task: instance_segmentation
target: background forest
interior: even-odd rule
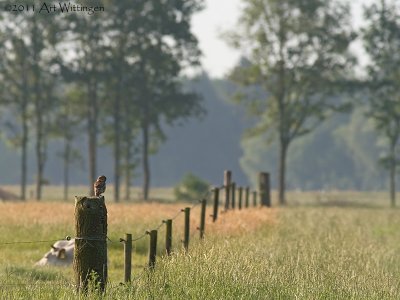
[[[221,182],[221,170],[231,168],[238,181],[256,184],[254,174],[261,169],[277,174],[277,145],[267,145],[262,137],[241,140],[246,128],[252,125],[252,119],[240,108],[231,103],[228,96],[233,87],[225,80],[208,78],[206,74],[186,83],[204,97],[202,104],[207,112],[203,119],[190,119],[182,126],[168,127],[165,132],[166,139],[152,159],[151,165],[153,185],[158,187],[175,185],[186,173],[191,172],[211,182]],[[355,106],[350,113],[336,114],[308,136],[294,143],[289,156],[288,167],[288,187],[292,189],[346,189],[379,190],[385,189],[389,183],[384,171],[376,159],[385,153],[385,147],[374,129],[373,121],[365,117],[365,106]],[[19,155],[3,142],[1,146],[1,166],[10,171],[0,174],[2,184],[17,184],[19,179],[18,159]],[[51,184],[62,184],[62,168],[58,154],[62,147],[61,141],[54,140],[49,143],[49,159],[45,173]],[[105,174],[112,173],[112,154],[109,148],[102,146],[99,154],[102,158],[102,170]],[[72,171],[71,184],[85,183],[87,168],[81,164],[74,164]],[[33,161],[30,160],[28,177],[32,183],[35,173]],[[134,185],[140,185],[142,180],[140,175],[141,171],[139,167],[135,171]],[[33,146],[29,150],[29,156],[33,157]],[[272,177],[272,183],[276,187],[276,178]]]
[[[399,8],[395,2],[383,0],[364,8],[365,27],[353,29],[348,3],[331,1],[243,1],[244,8],[236,29],[223,33],[228,44],[237,49],[246,48],[240,61],[225,78],[210,78],[200,67],[201,52],[196,37],[191,30],[191,17],[204,8],[204,2],[199,0],[153,1],[93,1],[92,5],[105,6],[105,11],[95,14],[54,14],[50,16],[28,11],[35,3],[27,0],[23,13],[2,11],[0,15],[0,134],[0,184],[21,184],[21,198],[26,198],[26,184],[35,184],[35,198],[40,199],[43,184],[91,184],[99,174],[106,174],[114,189],[115,201],[121,198],[120,186],[142,185],[143,198],[147,200],[150,186],[173,186],[190,172],[210,182],[221,182],[221,169],[231,169],[238,181],[256,184],[255,174],[262,169],[272,174],[272,186],[279,189],[279,201],[284,204],[284,188],[305,190],[336,189],[379,190],[390,188],[393,200],[396,179],[400,130],[399,119],[398,65],[399,35]],[[355,42],[361,43],[369,59],[367,66],[360,66],[350,46]]]

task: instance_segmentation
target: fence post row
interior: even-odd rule
[[[166,224],[166,242],[165,240],[166,251],[167,255],[171,255],[172,241],[172,219],[168,219],[163,222]]]
[[[270,207],[271,206],[270,189],[270,177],[269,173],[265,172],[260,172],[259,175],[259,194],[261,205],[264,206]]]
[[[239,196],[238,194],[238,207],[240,211],[242,208],[242,197],[243,189],[244,188],[240,187],[238,189]]]
[[[186,207],[183,211],[184,211],[184,242],[183,240],[184,248],[187,252],[188,250],[189,244],[190,226],[190,207]]]
[[[225,196],[225,210],[229,210],[230,193],[230,189],[231,183],[232,172],[228,170],[225,170],[224,173],[224,178]]]
[[[108,273],[107,264],[107,210],[105,204],[104,196],[96,197],[89,197],[83,196],[81,197],[75,197],[75,229],[76,233],[73,266],[77,291],[82,291],[86,292],[88,289],[89,282],[93,282],[103,292],[105,291]]]
[[[236,198],[236,184],[234,181],[231,185],[231,205],[232,209],[235,209],[236,201],[235,196]]]
[[[108,273],[107,258],[107,211],[104,197],[84,197],[75,197],[75,228],[76,232],[74,258],[73,264],[75,281],[76,285],[78,291],[87,291],[89,282],[93,280],[95,285],[99,287],[102,292],[105,291]],[[231,182],[232,176],[232,172],[227,169],[224,173],[225,205],[225,210],[228,210],[230,206],[234,209],[236,204],[236,184]],[[259,185],[260,205],[271,207],[270,180],[270,174],[265,172],[259,172]],[[121,239],[124,243],[124,276],[125,282],[131,281],[132,259],[132,235],[127,233],[125,239]],[[157,248],[157,229],[145,232],[150,235],[149,260],[148,265],[151,270],[155,267]],[[184,238],[183,243],[185,251],[188,251],[189,246],[190,226],[190,207],[186,207],[183,211],[185,216],[184,219]],[[244,207],[249,208],[250,188],[238,187],[238,207],[240,211],[243,207],[243,190],[244,192]],[[172,241],[172,219],[168,219],[163,221],[166,225],[166,251],[167,255],[171,255]],[[200,232],[200,238],[204,239],[206,208],[207,203],[206,199],[201,199]],[[220,188],[215,187],[213,191],[213,222],[217,221],[219,206],[219,194]],[[252,198],[253,206],[257,207],[257,191],[252,191]]]
[[[245,207],[248,208],[249,206],[250,189],[250,188],[251,187],[246,187],[245,192]]]
[[[147,232],[150,236],[149,258],[149,262],[148,265],[150,269],[154,269],[156,260],[157,244],[157,230],[152,230],[149,232]]]
[[[201,202],[201,206],[200,223],[200,228],[199,226],[200,234],[200,239],[202,239],[204,238],[205,226],[206,207],[206,205],[207,203],[205,198]]]
[[[132,234],[126,234],[125,240],[123,240],[124,244],[124,281],[126,282],[130,282],[131,280],[131,274],[132,250]]]
[[[215,187],[214,190],[214,195],[213,212],[212,217],[214,223],[217,220],[218,216],[219,197],[219,188]]]

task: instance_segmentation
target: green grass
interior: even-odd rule
[[[400,298],[400,210],[388,208],[382,194],[371,195],[336,192],[334,196],[320,200],[320,194],[291,194],[290,207],[278,209],[276,223],[266,223],[257,229],[239,234],[220,235],[215,229],[209,234],[204,242],[199,242],[196,237],[191,242],[189,254],[178,251],[168,258],[157,257],[157,266],[153,272],[145,270],[147,242],[141,242],[134,252],[134,278],[131,284],[119,284],[122,279],[122,244],[110,243],[110,280],[105,299],[396,299]],[[45,252],[49,245],[11,245],[0,247],[0,299],[96,299],[97,294],[81,295],[74,294],[71,268],[36,268],[31,265]],[[21,225],[2,222],[0,228],[1,240],[16,239],[45,238],[51,231],[39,221],[30,220]],[[71,225],[67,222],[53,223],[52,231],[62,233]],[[129,227],[142,226],[143,219],[129,219]],[[124,228],[122,221],[109,229],[123,232]],[[258,215],[269,210],[254,210]],[[175,250],[180,242],[176,236]],[[256,222],[249,217],[243,221]],[[182,232],[176,231],[176,235],[180,236]],[[164,231],[159,234],[162,240]],[[305,201],[307,205],[300,206]]]

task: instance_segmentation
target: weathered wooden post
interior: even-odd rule
[[[240,211],[242,208],[242,199],[243,189],[244,188],[240,187],[238,189],[238,207]]]
[[[107,264],[107,210],[105,204],[105,200],[103,196],[97,197],[89,197],[84,196],[80,197],[75,197],[75,229],[76,233],[73,266],[77,290],[86,292],[90,281],[103,292],[105,291],[108,273]]]
[[[199,226],[200,234],[200,239],[202,239],[204,238],[205,226],[206,207],[207,202],[206,201],[204,198],[201,202],[201,207],[200,224],[200,228]]]
[[[251,187],[246,187],[245,192],[245,207],[248,208],[249,206],[250,189],[250,188]]]
[[[184,240],[183,242],[185,251],[188,251],[189,244],[190,226],[190,207],[186,207],[183,211],[184,211]]]
[[[131,280],[131,274],[132,250],[132,234],[126,234],[126,236],[124,240],[123,239],[124,245],[124,281],[126,282],[130,282]]]
[[[214,189],[214,195],[213,212],[212,217],[214,223],[217,220],[218,216],[219,197],[219,189],[220,188],[216,187]]]
[[[233,182],[231,185],[231,205],[232,209],[235,209],[236,203],[236,183]]]
[[[157,230],[150,230],[152,231],[146,233],[150,235],[149,254],[149,260],[148,265],[150,269],[154,269],[156,261],[157,243]]]
[[[231,182],[232,172],[228,170],[225,170],[224,173],[224,178],[225,196],[225,210],[229,210],[230,192]]]
[[[165,242],[167,256],[171,254],[172,244],[172,219],[168,219],[163,222],[166,224],[166,240]]]
[[[259,175],[259,194],[261,205],[264,206],[271,207],[270,190],[270,174],[265,172],[260,172]]]
[[[253,206],[256,207],[257,205],[257,191],[253,191]]]

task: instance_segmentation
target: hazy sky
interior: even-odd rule
[[[234,66],[240,55],[238,52],[227,46],[226,42],[219,37],[221,31],[232,29],[235,25],[240,13],[241,0],[206,0],[206,6],[205,10],[198,14],[193,19],[193,31],[197,36],[204,56],[202,60],[204,69],[213,77],[221,77],[226,74],[228,70]],[[352,0],[352,10],[354,18],[354,23],[356,27],[362,23],[361,12],[362,5],[371,3],[375,0]],[[361,63],[365,62],[364,56],[361,50],[361,44],[357,43],[353,47],[361,59]]]

